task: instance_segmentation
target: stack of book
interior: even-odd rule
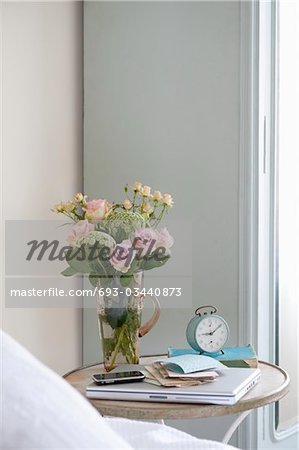
[[[239,367],[258,368],[258,358],[254,349],[250,344],[245,346],[237,347],[229,347],[223,348],[223,350],[213,355],[213,358],[219,361],[223,364],[228,367]],[[190,348],[188,349],[180,349],[169,347],[168,352],[168,357],[174,357],[184,355],[199,355],[201,354]],[[203,352],[201,355],[206,355]]]
[[[160,386],[167,387],[182,387],[199,385],[212,382],[216,380],[218,376],[217,370],[227,369],[222,364],[206,356],[202,356],[186,355],[182,355],[165,360],[157,361],[150,365],[145,366],[143,370],[146,382]]]

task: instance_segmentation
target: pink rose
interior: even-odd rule
[[[140,251],[138,253],[139,255],[137,256],[141,257],[145,255],[149,252],[149,254],[153,252],[155,250],[158,237],[156,230],[155,230],[151,228],[144,228],[136,230],[133,244],[135,249]]]
[[[135,255],[135,251],[132,246],[132,242],[129,240],[123,240],[121,243],[116,246],[111,256],[110,261],[111,265],[118,271],[125,273],[129,270],[130,267]]]
[[[166,254],[169,254],[170,253],[170,249],[173,245],[174,244],[174,240],[173,238],[168,231],[166,227],[165,227],[158,232],[157,230],[157,239],[156,248],[163,247],[161,248],[165,248],[166,252]]]
[[[69,234],[67,238],[67,242],[72,246],[75,246],[78,239],[88,234],[92,231],[94,230],[95,226],[87,221],[88,220],[80,220],[72,227]]]
[[[106,217],[106,214],[110,211],[111,207],[110,203],[107,200],[103,199],[97,199],[87,202],[85,208],[84,206],[85,214],[85,218],[91,221],[95,221],[102,220]]]

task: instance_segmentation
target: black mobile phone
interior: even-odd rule
[[[125,383],[136,382],[144,380],[145,376],[139,371],[129,371],[127,372],[118,372],[112,373],[96,374],[92,375],[93,382],[94,381],[99,385],[114,384],[121,383]]]

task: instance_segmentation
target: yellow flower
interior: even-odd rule
[[[53,212],[58,213],[63,213],[65,212],[69,213],[73,211],[76,207],[76,205],[75,203],[71,201],[66,201],[68,202],[60,202],[60,203],[55,205],[52,209]]]
[[[53,209],[52,207],[52,211],[56,213],[60,213],[64,211],[64,207],[62,202],[61,202],[58,204],[54,205]]]
[[[75,196],[75,202],[79,203],[84,202],[85,204],[87,197],[88,196],[81,194],[83,193],[77,193]]]
[[[71,212],[76,208],[76,204],[75,203],[71,201],[66,201],[68,202],[62,203],[63,209],[67,212]]]

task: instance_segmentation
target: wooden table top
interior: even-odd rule
[[[287,394],[289,385],[289,376],[282,368],[260,360],[259,365],[261,372],[261,379],[258,384],[239,401],[234,405],[230,406],[203,404],[192,404],[125,401],[88,399],[93,406],[104,416],[122,417],[122,418],[151,420],[166,419],[184,419],[203,418],[233,414],[260,407],[279,400]],[[104,372],[102,363],[82,368],[72,371],[63,377],[85,397],[85,387],[92,382],[91,375],[95,373]],[[157,356],[153,357],[142,357],[139,364],[150,364]]]

